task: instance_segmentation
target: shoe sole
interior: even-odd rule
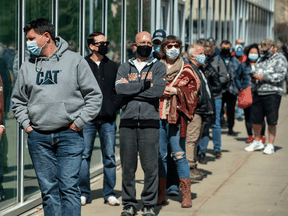
[[[114,204],[112,204],[108,202],[103,204],[106,204],[104,205],[115,206],[120,206],[120,202],[118,205],[118,203]]]
[[[255,148],[256,149],[250,149],[252,150],[248,149],[248,151],[246,148],[243,150],[250,152],[262,150],[266,147],[263,145],[263,146]]]
[[[270,153],[264,152],[263,150],[263,154],[267,154],[270,155],[275,153],[275,151],[274,151]]]
[[[170,196],[179,196],[179,192],[171,191],[172,192],[167,192],[167,195]]]

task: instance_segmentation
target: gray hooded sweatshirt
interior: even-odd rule
[[[40,57],[32,56],[29,60],[24,62],[21,67],[19,73],[12,97],[13,104],[12,109],[17,120],[25,131],[29,125],[41,131],[53,131],[73,122],[75,123],[77,127],[82,128],[93,119],[97,116],[101,108],[102,102],[102,94],[97,82],[86,60],[76,53],[68,50],[68,43],[60,37],[56,37],[56,43],[57,49],[50,57]]]

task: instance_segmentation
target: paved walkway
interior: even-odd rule
[[[222,149],[223,157],[219,160],[215,160],[212,154],[212,142],[209,143],[207,156],[209,161],[207,165],[199,165],[199,168],[209,173],[207,178],[200,181],[193,182],[191,187],[193,202],[193,207],[189,209],[182,209],[180,206],[181,197],[168,197],[169,205],[156,207],[156,213],[160,216],[172,215],[183,216],[212,216],[250,215],[257,216],[288,215],[288,156],[288,97],[283,95],[282,100],[275,144],[276,149],[276,153],[272,155],[265,155],[260,152],[245,152],[244,149],[247,145],[245,141],[247,137],[244,121],[240,122],[236,120],[234,130],[239,133],[237,138],[229,136],[227,136],[227,130],[223,130],[222,140],[223,144]],[[92,193],[90,202],[82,208],[82,215],[86,216],[95,215],[115,216],[120,215],[123,206],[113,207],[103,204],[102,191],[102,176],[92,184]],[[137,196],[139,200],[143,186],[143,172],[139,163],[136,175],[137,181]],[[116,194],[121,202],[121,169],[118,169],[117,174]],[[43,209],[38,212],[32,215],[37,216],[43,215]],[[142,215],[142,211],[138,211],[138,215]]]

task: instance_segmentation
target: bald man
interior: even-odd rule
[[[117,74],[115,86],[117,94],[124,95],[120,120],[120,154],[122,169],[122,200],[124,207],[121,216],[129,216],[137,214],[137,205],[135,183],[135,172],[137,168],[137,157],[139,152],[140,159],[144,174],[144,187],[141,196],[143,203],[142,211],[144,216],[151,216],[155,215],[154,211],[154,207],[157,203],[158,175],[159,127],[159,100],[163,94],[166,84],[166,66],[162,63],[153,57],[149,57],[152,50],[152,43],[151,36],[148,32],[144,31],[136,35],[134,46],[137,50],[137,58],[130,59],[119,67]]]

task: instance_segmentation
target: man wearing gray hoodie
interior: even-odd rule
[[[67,215],[72,216],[81,215],[80,192],[78,188],[77,189],[82,155],[85,146],[83,137],[82,128],[90,121],[95,118],[101,109],[102,101],[102,94],[97,82],[86,60],[76,53],[68,50],[68,44],[60,37],[55,37],[55,28],[47,19],[39,18],[28,23],[24,28],[27,40],[27,48],[31,55],[29,60],[24,62],[21,66],[15,87],[12,97],[13,106],[12,109],[17,120],[28,135],[27,141],[30,154],[36,173],[42,195],[44,211],[45,215]]]

